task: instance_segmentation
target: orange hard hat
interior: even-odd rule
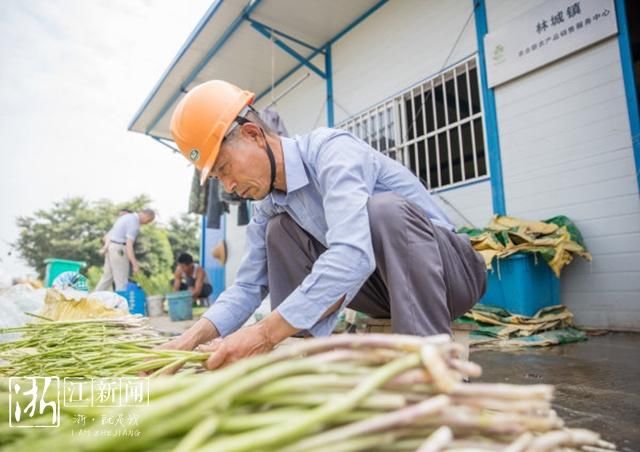
[[[175,142],[183,155],[201,171],[201,186],[205,183],[218,155],[222,140],[242,110],[253,102],[255,94],[241,89],[233,84],[220,80],[213,80],[201,84],[190,90],[180,101],[173,112],[170,125],[171,132]]]

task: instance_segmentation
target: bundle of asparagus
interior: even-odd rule
[[[148,325],[144,318],[132,316],[114,319],[91,319],[60,321],[54,321],[35,315],[40,321],[13,328],[0,329],[0,335],[20,333],[18,339],[0,344],[0,376],[47,376],[70,377],[96,377],[126,375],[135,375],[144,371],[154,371],[159,374],[174,366],[200,362],[207,358],[208,354],[171,350],[156,350],[155,346],[167,341]]]
[[[502,450],[511,451],[583,450],[588,451],[614,450],[615,446],[602,440],[591,431],[566,428],[551,407],[553,387],[546,385],[528,386],[463,382],[464,377],[478,377],[482,371],[476,364],[458,359],[462,349],[446,336],[421,337],[371,334],[367,335],[342,335],[303,341],[267,354],[243,360],[218,371],[194,375],[189,373],[151,380],[150,404],[131,409],[138,420],[138,437],[125,438],[117,434],[117,426],[107,425],[104,435],[73,436],[73,423],[64,423],[59,429],[43,429],[19,438],[10,445],[19,450],[38,450],[137,451],[150,450],[201,451],[375,451]],[[64,408],[67,417],[82,412],[88,416],[115,415],[120,409]]]

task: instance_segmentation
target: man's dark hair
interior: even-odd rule
[[[188,265],[193,263],[193,257],[188,253],[181,253],[178,258],[177,261],[179,264],[184,264]]]

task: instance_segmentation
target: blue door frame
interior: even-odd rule
[[[615,0],[616,16],[619,34],[618,39],[625,92],[630,125],[631,139],[635,164],[636,179],[639,192],[640,194],[640,118],[636,85],[635,82],[631,45],[625,4],[625,0]]]
[[[477,39],[479,72],[480,76],[480,82],[484,107],[485,127],[486,132],[491,184],[493,210],[494,214],[502,215],[506,215],[506,210],[503,177],[501,159],[501,153],[494,90],[488,86],[485,60],[484,37],[488,32],[487,18],[485,0],[474,0],[474,11]]]
[[[202,215],[201,223],[200,262],[208,276],[213,288],[212,294],[210,296],[210,300],[216,300],[219,295],[225,290],[225,267],[218,262],[208,251],[212,249],[220,240],[224,240],[226,236],[226,216],[222,214],[220,222],[220,227],[216,229],[210,229],[206,228],[207,219],[206,215]]]

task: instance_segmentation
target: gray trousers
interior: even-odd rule
[[[110,242],[106,253],[102,276],[98,284],[95,289],[97,291],[112,291],[112,284],[115,284],[115,290],[120,291],[125,290],[129,278],[130,266],[129,260],[126,253],[126,249],[125,245],[118,244]]]
[[[391,318],[392,332],[416,335],[451,334],[450,322],[468,311],[484,293],[486,286],[486,268],[482,256],[473,250],[467,237],[434,225],[416,205],[391,192],[371,196],[367,205],[376,264],[376,269],[347,307],[377,318]],[[314,262],[327,249],[304,230],[287,214],[281,214],[269,220],[266,232],[266,243],[269,274],[268,279],[272,309],[276,308],[303,280],[310,272]]]

